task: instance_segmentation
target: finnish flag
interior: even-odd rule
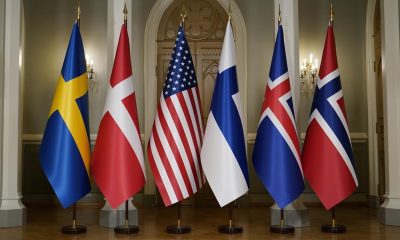
[[[220,206],[222,207],[238,198],[248,191],[249,183],[245,141],[239,91],[238,86],[236,72],[235,48],[231,24],[229,19],[225,35],[214,91],[204,137],[203,146],[201,152],[201,161],[204,172],[212,190],[218,201]]]

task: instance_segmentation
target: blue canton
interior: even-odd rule
[[[186,39],[184,31],[180,25],[178,32],[169,67],[166,77],[164,85],[163,92],[164,98],[170,97],[170,96],[197,86],[197,81],[192,59],[188,43]]]

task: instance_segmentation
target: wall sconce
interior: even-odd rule
[[[86,64],[87,74],[88,80],[94,80],[95,78],[95,73],[93,67],[93,59],[90,58],[90,55],[86,55]]]
[[[318,71],[318,59],[313,59],[313,54],[309,54],[309,59],[304,59],[302,63],[300,68],[301,88],[301,93],[310,93],[314,92],[315,85],[315,81]]]

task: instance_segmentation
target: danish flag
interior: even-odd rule
[[[304,183],[302,169],[300,159],[300,153],[295,121],[290,83],[288,73],[284,43],[283,30],[281,25],[279,25],[272,61],[263,104],[261,118],[259,123],[253,155],[253,164],[257,174],[265,186],[280,208],[283,208],[297,198],[302,192],[304,188]]]
[[[349,134],[344,102],[337,61],[333,26],[329,25],[327,31],[327,35],[317,82],[308,126],[301,159],[305,176],[313,190],[318,196],[326,209],[330,209],[350,195],[355,190],[358,185],[358,181],[355,173],[351,142]]]
[[[144,186],[146,180],[145,169],[136,105],[136,101],[131,68],[129,40],[125,23],[122,27],[107,95],[103,117],[100,123],[97,139],[94,149],[91,170],[96,183],[112,207],[115,208],[132,196]]]

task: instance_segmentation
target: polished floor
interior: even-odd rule
[[[15,240],[24,239],[28,240],[81,239],[93,240],[114,239],[238,239],[319,239],[328,239],[332,240],[341,239],[363,240],[372,239],[400,239],[400,227],[382,226],[377,220],[377,210],[365,207],[345,206],[337,208],[337,222],[347,226],[348,232],[344,234],[329,234],[320,232],[320,225],[329,222],[329,213],[320,207],[310,207],[311,227],[297,228],[295,234],[282,235],[269,232],[269,207],[243,207],[235,210],[234,222],[244,228],[243,234],[232,235],[220,234],[217,230],[218,225],[227,223],[228,210],[217,208],[201,208],[183,207],[182,212],[182,224],[189,224],[192,228],[192,232],[184,235],[172,235],[165,232],[165,226],[176,223],[176,208],[152,208],[140,209],[139,215],[140,219],[140,232],[132,235],[115,235],[113,229],[109,229],[98,226],[98,207],[78,207],[78,223],[86,225],[88,229],[86,234],[74,236],[60,234],[60,226],[70,224],[71,209],[52,208],[40,206],[29,206],[27,223],[24,227],[0,229],[0,239]]]

